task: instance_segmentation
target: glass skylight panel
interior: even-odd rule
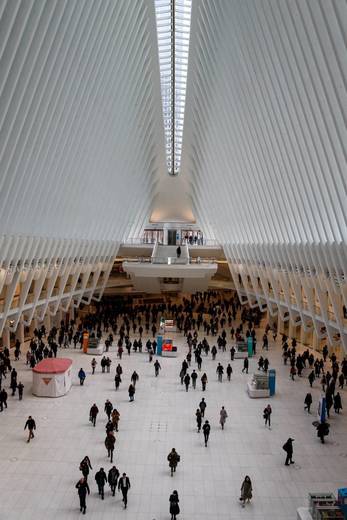
[[[188,60],[191,12],[191,0],[155,0],[160,72],[161,88],[166,149],[167,167],[170,174],[175,175],[179,174],[181,160],[184,112],[185,106]]]

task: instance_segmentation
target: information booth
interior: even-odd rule
[[[32,370],[33,376],[33,384],[32,393],[39,397],[59,397],[67,394],[71,387],[72,383],[72,360],[67,358],[47,358],[38,363]]]

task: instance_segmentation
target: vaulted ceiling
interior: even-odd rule
[[[170,179],[167,171],[154,0],[0,0],[0,202],[1,262],[3,267],[36,258],[112,257],[125,237],[138,235],[149,220],[196,220],[208,237],[219,239],[231,261],[286,267],[302,266],[330,271],[342,279],[347,270],[347,131],[347,0],[193,0],[192,7],[186,102],[180,174]]]

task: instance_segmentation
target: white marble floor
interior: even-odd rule
[[[125,355],[121,363],[124,371],[122,387],[116,394],[113,382],[114,372],[117,361],[115,351],[110,356],[113,361],[111,374],[102,374],[99,367],[94,377],[90,373],[90,357],[72,349],[62,352],[67,357],[72,358],[75,374],[73,387],[67,396],[57,399],[44,399],[31,396],[31,372],[22,361],[15,363],[25,387],[23,402],[9,396],[8,409],[0,415],[0,520],[19,519],[31,520],[74,519],[81,515],[75,485],[80,476],[79,462],[88,453],[94,467],[90,476],[91,494],[87,502],[87,516],[96,520],[116,518],[127,520],[169,520],[168,498],[173,489],[178,489],[181,508],[180,520],[296,519],[296,507],[306,505],[308,491],[332,491],[347,485],[347,413],[338,416],[332,413],[330,434],[325,445],[321,445],[312,426],[314,415],[308,416],[303,409],[303,400],[309,386],[306,378],[292,383],[288,376],[288,367],[282,366],[280,345],[270,343],[269,358],[272,367],[277,369],[277,394],[271,399],[273,430],[265,429],[261,412],[268,400],[251,400],[245,392],[248,375],[241,374],[242,360],[234,360],[232,382],[218,383],[215,371],[218,360],[226,366],[230,353],[217,354],[217,360],[203,359],[203,371],[207,372],[209,382],[205,395],[207,403],[206,415],[212,426],[209,445],[205,449],[202,434],[196,433],[194,413],[202,396],[201,386],[186,393],[179,381],[178,374],[186,349],[182,335],[176,335],[176,342],[180,348],[177,359],[160,359],[162,370],[158,379],[154,377],[154,370],[145,354]],[[94,474],[102,465],[107,472],[110,467],[104,445],[106,417],[102,408],[107,397],[121,412],[120,431],[117,436],[115,462],[121,472],[126,471],[131,481],[128,509],[124,511],[119,492],[113,499],[108,488],[103,502],[98,497]],[[254,499],[242,510],[238,499],[242,480],[247,474],[252,478]],[[294,452],[295,465],[285,468],[282,445],[290,435],[295,439]],[[176,475],[171,479],[166,456],[173,446],[181,454],[181,460]],[[130,376],[135,368],[140,375],[135,402],[129,404],[127,392]],[[36,419],[37,431],[34,441],[27,445],[24,424],[29,413]],[[88,420],[89,408],[95,401],[100,410],[97,426],[93,428]],[[219,410],[223,404],[229,415],[224,432],[219,425]],[[88,370],[84,388],[79,386],[76,373],[81,366]],[[321,391],[316,382],[313,389],[314,411]],[[256,360],[250,360],[250,375],[256,368]],[[345,389],[342,393],[343,405],[347,398]]]

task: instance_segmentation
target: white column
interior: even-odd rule
[[[44,318],[44,323],[46,330],[47,334],[50,331],[51,327],[51,317],[49,313],[50,312],[47,312]]]
[[[7,347],[10,348],[10,332],[8,327],[5,327],[2,335],[3,345],[3,347]]]
[[[24,344],[25,339],[24,334],[24,324],[22,320],[20,320],[16,331],[16,339],[18,339],[20,341],[21,345]]]

